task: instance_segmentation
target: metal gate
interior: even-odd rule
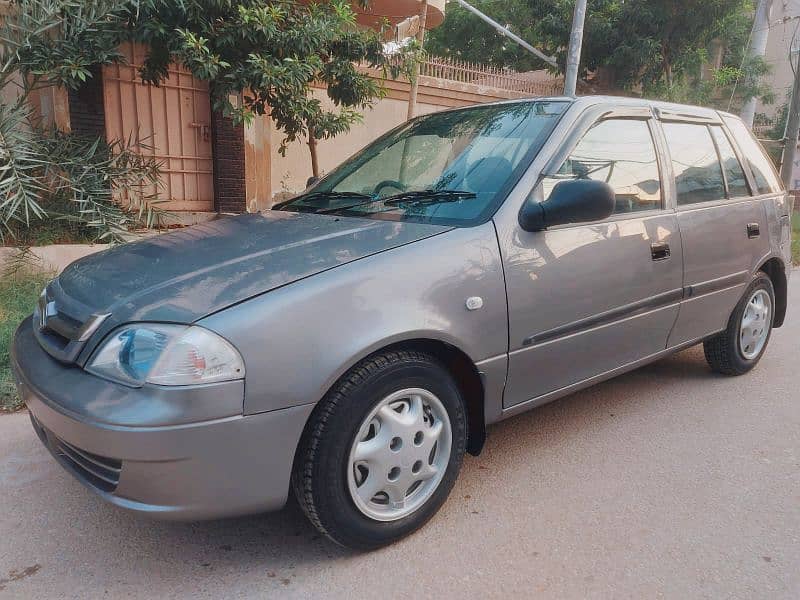
[[[167,78],[158,87],[142,83],[139,73],[145,54],[145,46],[126,42],[120,49],[128,63],[103,66],[105,122],[107,139],[133,140],[143,155],[155,157],[161,164],[161,184],[157,190],[159,198],[166,201],[160,208],[172,211],[212,211],[214,206],[210,95],[207,82],[196,79],[182,65],[170,64]]]

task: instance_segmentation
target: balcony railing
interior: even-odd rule
[[[757,114],[754,120],[753,128],[752,129],[757,138],[765,138],[768,132],[776,126],[777,122],[777,118],[770,118],[765,115]]]
[[[519,73],[513,70],[475,63],[447,57],[428,56],[420,65],[420,75],[446,80],[498,88],[511,91],[515,91],[534,96],[550,96],[562,94],[563,82],[556,78],[543,77],[541,72],[529,73]]]

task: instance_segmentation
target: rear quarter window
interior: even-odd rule
[[[783,190],[783,186],[770,159],[762,147],[742,121],[734,117],[724,116],[723,119],[732,134],[751,170],[757,189],[757,193],[763,194]]]

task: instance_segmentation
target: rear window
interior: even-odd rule
[[[783,187],[771,161],[762,147],[747,128],[742,121],[734,117],[724,116],[724,120],[730,130],[750,167],[758,192],[762,194],[767,193],[781,191]]]

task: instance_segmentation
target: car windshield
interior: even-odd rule
[[[389,220],[415,221],[466,226],[483,221],[491,215],[530,164],[568,105],[566,101],[526,101],[475,107],[423,116],[393,130],[348,160],[305,193],[276,207],[280,210],[347,215]]]

